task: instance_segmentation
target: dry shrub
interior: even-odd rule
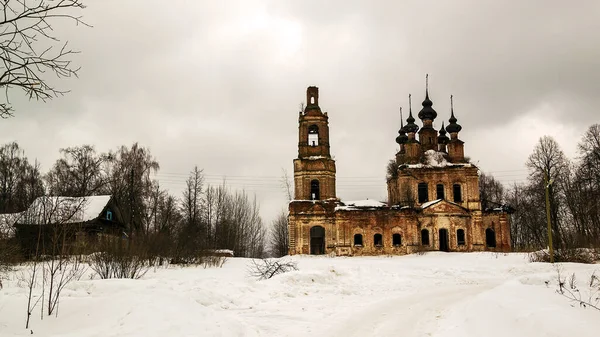
[[[89,258],[90,268],[95,271],[98,276],[103,279],[116,278],[125,278],[138,279],[145,275],[151,266],[147,258],[147,251],[143,245],[138,245],[134,242],[130,242],[119,239],[104,239],[98,244],[99,251],[92,254]]]
[[[579,263],[592,264],[597,262],[600,258],[600,251],[591,249],[575,248],[577,249],[562,249],[554,251],[554,262],[566,262]],[[550,256],[548,250],[538,251],[529,253],[529,262],[550,262]]]
[[[257,260],[253,259],[251,264],[248,269],[250,276],[256,278],[260,280],[269,279],[276,275],[292,271],[298,270],[296,262],[290,261],[286,261],[279,259],[261,259]]]

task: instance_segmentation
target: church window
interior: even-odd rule
[[[429,245],[429,231],[426,229],[422,229],[421,232],[421,244],[427,246]]]
[[[401,244],[401,235],[397,233],[395,234],[393,234],[392,239],[393,243],[392,241],[393,246],[400,246]]]
[[[363,244],[363,238],[362,234],[355,234],[354,237],[354,246],[362,246]]]
[[[378,247],[381,247],[383,244],[382,234],[375,234],[374,237],[374,245]]]
[[[320,200],[320,186],[319,181],[315,179],[311,181],[311,185],[310,196],[311,200]]]
[[[457,232],[457,245],[465,245],[465,233],[463,229],[458,229]]]
[[[106,215],[106,220],[110,220],[109,221],[113,220],[113,215],[111,211],[109,210],[107,210]]]
[[[442,184],[437,184],[436,189],[436,199],[444,199],[444,185]]]
[[[424,203],[428,201],[428,188],[427,183],[419,183],[418,186],[418,197],[419,203]]]
[[[461,184],[454,184],[453,187],[453,197],[454,202],[462,202]]]
[[[319,144],[319,130],[317,125],[311,125],[308,129],[308,142],[310,146],[318,146]]]

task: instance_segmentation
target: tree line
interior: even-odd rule
[[[526,163],[529,173],[525,182],[504,186],[490,175],[481,174],[480,189],[483,209],[493,207],[498,203],[505,203],[516,209],[511,219],[511,237],[513,250],[532,250],[546,248],[548,244],[548,230],[546,208],[546,189],[548,189],[551,228],[554,248],[560,249],[600,247],[600,124],[590,125],[577,144],[577,156],[571,159],[567,158],[557,141],[550,136],[540,137]]]
[[[205,185],[203,171],[195,166],[190,173],[182,195],[178,197],[161,187],[153,175],[159,171],[160,165],[149,149],[135,143],[131,146],[121,146],[116,150],[100,153],[91,144],[60,149],[60,157],[45,174],[41,172],[39,163],[29,160],[17,142],[0,146],[0,214],[21,212],[26,210],[36,198],[46,195],[54,196],[77,197],[101,195],[111,195],[118,207],[130,237],[135,239],[138,244],[143,242],[148,249],[159,255],[167,254],[175,258],[184,259],[205,250],[220,249],[231,249],[236,256],[253,257],[264,257],[267,253],[269,240],[267,230],[259,213],[260,209],[256,199],[243,190],[231,190],[225,182],[217,186]]]

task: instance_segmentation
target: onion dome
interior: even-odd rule
[[[425,99],[422,103],[423,108],[421,110],[418,115],[419,119],[423,120],[433,120],[437,117],[437,113],[432,107],[433,103],[430,99],[428,93],[428,80],[426,80],[427,84],[426,85],[426,95]]]
[[[399,136],[396,137],[396,142],[399,144],[404,144],[408,140],[408,136],[407,136],[401,121],[401,127],[398,133],[399,133]]]
[[[433,103],[430,99],[428,93],[428,73],[426,76],[426,95],[425,99],[422,103],[423,108],[422,109],[419,113],[418,115],[419,119],[423,120],[433,120],[437,117],[437,113],[432,107]]]
[[[438,143],[441,144],[446,144],[449,140],[449,139],[446,135],[447,132],[446,131],[444,127],[444,123],[442,123],[442,126],[440,130],[439,129]]]
[[[412,111],[411,96],[409,93],[409,116],[406,121],[407,121],[407,125],[405,126],[404,127],[405,132],[410,133],[415,133],[419,130],[419,126],[414,123],[415,121],[414,117],[412,115]]]
[[[463,127],[456,123],[457,121],[456,117],[454,116],[453,107],[453,97],[451,94],[451,116],[449,120],[450,123],[446,129],[447,132],[452,133],[457,133],[461,131]]]

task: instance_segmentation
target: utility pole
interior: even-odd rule
[[[552,183],[549,179],[548,172],[544,172],[545,200],[546,198],[546,211],[548,231],[549,255],[550,253],[550,262],[554,264],[554,255],[552,239],[552,232],[550,206],[549,192],[549,188]]]
[[[132,166],[130,173],[130,189],[129,193],[130,199],[130,209],[129,230],[129,239],[128,237],[129,246],[130,248],[131,244],[133,231],[134,207],[134,191],[133,187],[134,181],[134,169]]]

